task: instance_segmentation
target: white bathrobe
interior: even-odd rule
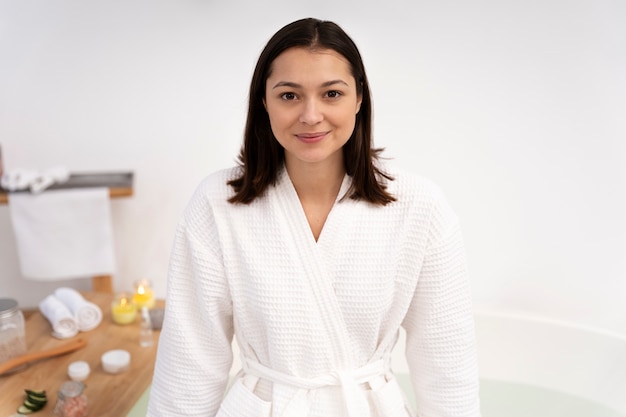
[[[406,354],[420,417],[476,417],[480,415],[474,329],[464,251],[458,220],[435,185],[415,176],[396,174],[388,189],[398,200],[383,207],[343,197],[352,180],[346,175],[338,198],[327,219],[319,239],[315,241],[293,185],[284,168],[279,175],[277,184],[250,205],[227,203],[233,189],[225,183],[238,173],[235,168],[211,174],[198,188],[179,223],[171,258],[165,314],[148,410],[148,417],[282,417],[405,417],[413,415],[389,366],[389,356],[402,326],[407,332]],[[231,341],[234,334],[241,349],[243,369],[225,393],[232,361]]]

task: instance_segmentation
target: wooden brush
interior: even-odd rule
[[[7,373],[23,365],[36,361],[65,354],[79,349],[83,347],[87,344],[86,340],[82,338],[78,338],[57,347],[37,352],[30,352],[11,359],[3,363],[0,363],[0,375]]]

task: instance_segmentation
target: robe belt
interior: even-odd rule
[[[388,357],[372,362],[357,369],[334,371],[330,373],[310,378],[304,378],[280,372],[265,366],[253,360],[242,357],[242,369],[243,373],[276,383],[308,391],[330,386],[341,386],[344,405],[346,409],[346,417],[362,417],[369,408],[368,402],[363,389],[359,385],[369,382],[377,377],[384,377],[390,370],[390,361]],[[282,415],[295,415],[286,411]],[[287,410],[293,410],[289,406]]]

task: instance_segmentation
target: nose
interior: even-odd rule
[[[304,102],[301,113],[299,119],[300,122],[309,125],[314,125],[320,122],[324,119],[320,104],[314,99],[309,99]]]

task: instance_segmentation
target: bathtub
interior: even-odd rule
[[[481,407],[484,417],[626,417],[626,336],[570,323],[521,315],[484,310],[475,313],[481,388]]]
[[[626,417],[626,336],[568,323],[521,315],[479,309],[475,314],[478,355],[481,388],[480,393],[482,417]],[[398,352],[396,363],[392,363],[400,385],[404,388],[410,403],[415,407],[415,402],[402,353]],[[128,417],[145,416],[148,395],[147,391]],[[404,342],[402,335],[395,350],[403,350]]]

